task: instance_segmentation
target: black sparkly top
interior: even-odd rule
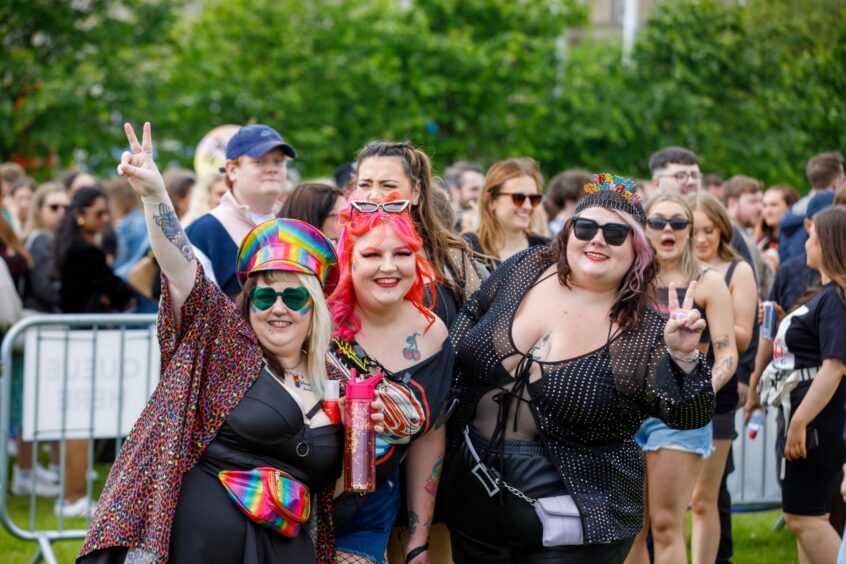
[[[693,373],[685,375],[668,356],[662,336],[666,318],[651,308],[643,313],[637,331],[619,333],[599,349],[568,360],[538,363],[543,377],[532,383],[514,382],[528,392],[528,402],[546,449],[558,469],[567,491],[573,496],[582,517],[585,541],[588,545],[634,537],[642,526],[644,458],[633,437],[646,417],[656,416],[673,428],[692,429],[706,425],[713,416],[714,396],[708,367],[703,356]],[[449,422],[449,453],[457,447],[463,428],[473,420],[476,405],[484,394],[503,385],[501,360],[516,354],[524,357],[522,362],[538,362],[516,350],[511,334],[514,315],[527,292],[552,263],[541,256],[544,246],[527,249],[506,261],[465,304],[450,332],[457,355],[455,386],[460,398],[459,408]]]

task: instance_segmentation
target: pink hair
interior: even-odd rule
[[[633,249],[635,257],[631,269],[624,279],[620,289],[619,299],[624,300],[645,289],[644,279],[646,269],[654,262],[654,251],[652,246],[647,238],[642,225],[633,218],[630,214],[615,210],[624,222],[632,227],[632,237]]]
[[[435,315],[423,302],[426,285],[430,287],[432,294],[432,304],[436,300],[434,282],[438,279],[430,263],[419,255],[423,242],[408,211],[400,213],[389,213],[381,209],[371,213],[357,212],[349,204],[341,210],[339,216],[344,228],[340,236],[337,248],[340,270],[340,277],[336,288],[328,299],[329,308],[336,328],[335,335],[346,340],[352,340],[361,328],[361,322],[355,311],[356,297],[352,279],[352,259],[355,239],[375,229],[389,227],[414,252],[416,267],[416,278],[404,299],[409,301],[429,321],[426,330],[435,322]],[[398,192],[391,192],[382,202],[402,199]]]

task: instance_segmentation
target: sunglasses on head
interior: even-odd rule
[[[647,225],[651,228],[657,230],[664,230],[668,224],[675,231],[679,231],[683,230],[689,226],[690,222],[688,219],[679,217],[667,218],[659,217],[647,218]]]
[[[359,212],[366,213],[373,213],[377,211],[381,208],[384,212],[391,213],[400,213],[406,210],[410,204],[410,200],[396,200],[378,203],[365,200],[351,200],[350,205]]]
[[[67,210],[69,206],[68,205],[60,204],[48,204],[47,206],[51,212],[56,212],[60,210]]]
[[[283,302],[288,309],[299,312],[303,310],[308,304],[310,300],[310,296],[307,289],[303,287],[287,288],[282,292],[276,292],[272,287],[254,287],[250,292],[250,300],[254,307],[263,311],[272,307],[276,303],[277,298],[281,297]]]
[[[601,229],[603,233],[603,237],[606,243],[613,246],[619,246],[623,244],[632,228],[630,225],[618,223],[606,223],[601,225],[592,219],[576,217],[572,219],[573,225],[573,232],[576,238],[583,241],[589,241],[593,239],[598,231]]]
[[[502,192],[493,195],[494,199],[501,196],[510,196],[514,205],[520,208],[528,198],[531,207],[534,208],[542,201],[542,195],[538,194],[512,193],[506,193]]]

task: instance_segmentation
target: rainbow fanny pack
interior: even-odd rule
[[[285,536],[293,538],[298,534],[300,525],[308,520],[310,512],[310,495],[307,487],[284,471],[269,467],[263,467],[245,471],[223,470],[218,473],[218,477],[229,495],[242,512],[253,521],[260,525],[270,528]]]

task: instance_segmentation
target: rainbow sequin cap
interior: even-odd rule
[[[635,193],[636,184],[630,179],[605,173],[600,173],[593,176],[594,182],[585,185],[583,190],[589,194],[582,199],[575,210],[576,215],[588,207],[599,207],[626,212],[637,220],[640,224],[645,225],[646,221],[646,215],[640,201],[639,195]]]
[[[338,260],[333,245],[318,229],[307,223],[292,219],[273,219],[257,226],[245,237],[238,250],[236,266],[237,278],[242,288],[250,274],[260,271],[279,270],[311,274],[317,277],[326,295],[332,292],[338,281],[339,275]]]

